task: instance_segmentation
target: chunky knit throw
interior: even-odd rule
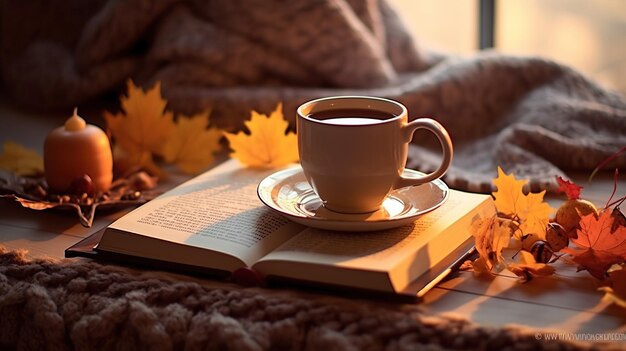
[[[476,191],[489,191],[498,165],[520,178],[528,178],[532,189],[555,189],[555,176],[572,171],[590,172],[602,161],[626,145],[626,99],[601,87],[570,68],[541,58],[513,57],[487,51],[463,58],[437,54],[417,47],[385,0],[317,0],[295,1],[265,0],[108,0],[52,0],[47,2],[29,1],[5,1],[0,4],[1,81],[7,93],[22,104],[42,108],[71,108],[76,105],[113,92],[117,94],[130,77],[147,88],[159,81],[171,109],[188,115],[209,109],[212,114],[212,123],[228,130],[241,129],[251,110],[269,112],[282,101],[286,117],[293,122],[297,105],[310,99],[334,95],[370,95],[391,98],[406,104],[412,117],[429,116],[438,119],[449,131],[456,145],[456,154],[452,167],[444,179],[453,187]],[[431,138],[418,136],[411,151],[409,166],[428,172],[438,164],[440,151]],[[609,167],[626,168],[626,154],[622,154]]]
[[[429,316],[423,313],[418,306],[321,296],[285,290],[277,291],[259,288],[247,288],[210,284],[199,279],[157,272],[142,272],[81,259],[27,259],[24,252],[9,251],[0,246],[0,349],[35,350],[284,350],[292,349],[313,350],[545,350],[590,350],[600,348],[619,350],[620,344],[590,344],[537,340],[533,332],[513,327],[493,328],[480,327],[460,318]]]

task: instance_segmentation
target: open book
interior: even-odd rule
[[[448,199],[441,207],[418,218],[413,224],[385,231],[371,232],[335,232],[309,228],[296,224],[266,208],[257,197],[256,189],[259,182],[273,171],[242,169],[236,161],[230,160],[209,171],[178,186],[120,218],[102,231],[66,250],[66,257],[93,254],[100,257],[188,270],[221,274],[229,276],[241,269],[251,269],[264,279],[288,281],[389,293],[410,295],[419,297],[433,285],[473,247],[473,239],[469,232],[472,220],[496,214],[490,195],[468,193],[452,190]]]

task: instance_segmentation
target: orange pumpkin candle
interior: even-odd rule
[[[75,108],[73,116],[66,120],[65,125],[54,129],[47,137],[44,144],[44,166],[46,180],[50,189],[61,194],[70,191],[72,183],[77,179],[86,175],[91,178],[94,192],[106,192],[111,184],[113,176],[112,170],[113,166],[111,148],[108,138],[104,132],[96,126],[88,124],[77,113]]]

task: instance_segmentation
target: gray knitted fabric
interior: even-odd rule
[[[505,56],[491,51],[464,57],[448,57],[417,48],[385,0],[318,0],[296,1],[262,0],[166,0],[158,1],[138,0],[106,1],[54,0],[44,5],[31,1],[1,3],[0,38],[3,48],[0,57],[5,90],[18,102],[45,108],[67,108],[120,89],[129,77],[147,87],[160,80],[171,109],[188,115],[210,108],[214,124],[228,130],[241,129],[251,109],[269,113],[282,100],[286,117],[293,122],[296,106],[309,99],[334,95],[370,95],[391,98],[406,104],[412,117],[429,116],[440,120],[448,129],[456,145],[453,166],[444,179],[455,188],[489,192],[498,165],[520,178],[529,178],[533,189],[554,189],[556,175],[564,176],[567,171],[590,171],[602,161],[626,145],[626,102],[623,96],[606,90],[567,67],[539,58]],[[430,136],[414,142],[409,166],[428,171],[437,166],[439,150]],[[621,155],[610,167],[626,168],[626,155]]]
[[[459,318],[428,316],[415,306],[333,297],[323,297],[290,291],[274,291],[258,288],[244,288],[212,287],[197,280],[154,272],[144,272],[77,259],[61,260],[39,259],[27,260],[22,252],[8,251],[0,245],[0,349],[35,350],[340,350],[565,350],[623,349],[621,344],[601,344],[595,345],[539,340],[529,331],[513,327],[501,328],[479,327]]]

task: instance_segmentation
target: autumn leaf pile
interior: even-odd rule
[[[167,102],[161,95],[160,82],[146,91],[129,81],[127,85],[127,94],[120,97],[121,111],[114,114],[105,110],[103,114],[108,134],[112,140],[115,173],[118,179],[140,170],[144,170],[161,177],[166,173],[157,165],[159,161],[176,165],[183,172],[193,175],[205,170],[214,162],[216,153],[221,150],[220,138],[225,137],[228,141],[232,150],[231,156],[247,167],[258,168],[277,168],[299,161],[296,133],[288,130],[289,126],[283,115],[281,103],[269,116],[251,110],[251,119],[244,122],[247,129],[236,134],[224,132],[210,125],[209,111],[192,116],[176,116],[167,109]],[[43,174],[43,158],[36,152],[12,141],[6,141],[0,156],[0,168],[19,175]]]
[[[173,164],[185,173],[192,175],[197,174],[208,168],[215,160],[215,156],[222,148],[221,140],[223,136],[229,143],[231,156],[247,167],[258,168],[278,168],[298,161],[298,148],[296,134],[288,129],[289,125],[283,115],[280,102],[269,116],[251,110],[251,119],[244,122],[247,129],[236,134],[225,132],[211,126],[209,111],[192,116],[176,115],[167,109],[167,101],[161,96],[161,85],[158,83],[146,91],[129,81],[127,94],[120,97],[121,112],[113,113],[105,111],[103,115],[113,149],[114,168],[116,180],[142,170],[160,178],[168,175],[159,164]],[[18,175],[28,175],[43,174],[43,159],[37,152],[12,141],[6,141],[0,154],[0,168]]]
[[[144,169],[154,174],[163,175],[163,171],[157,165],[156,160],[162,160],[175,165],[185,173],[196,174],[205,169],[215,161],[215,153],[221,149],[220,140],[223,135],[227,138],[233,151],[232,156],[248,167],[279,167],[298,160],[296,139],[294,133],[285,134],[289,123],[284,120],[281,104],[269,117],[252,111],[252,120],[245,122],[249,133],[229,134],[210,126],[209,112],[191,116],[175,116],[171,111],[166,110],[167,103],[161,95],[159,83],[146,92],[129,81],[127,95],[120,98],[122,111],[116,114],[105,112],[104,117],[114,145],[113,153],[115,162],[116,173],[123,174],[139,169]]]
[[[607,202],[607,206],[599,210],[590,202],[580,198],[581,187],[557,176],[560,186],[559,190],[567,195],[567,200],[556,210],[544,201],[545,190],[539,193],[524,192],[524,187],[529,181],[516,179],[513,174],[506,174],[498,167],[498,176],[493,182],[498,189],[493,194],[497,215],[490,218],[482,218],[475,221],[470,229],[475,239],[475,244],[479,257],[475,260],[466,262],[463,268],[472,269],[477,274],[495,275],[506,269],[518,276],[525,282],[536,276],[548,276],[557,272],[552,264],[559,259],[577,265],[579,271],[586,271],[597,279],[607,299],[626,308],[626,218],[618,206],[624,202],[624,197],[612,203]],[[502,250],[508,247],[513,255],[505,255]]]

